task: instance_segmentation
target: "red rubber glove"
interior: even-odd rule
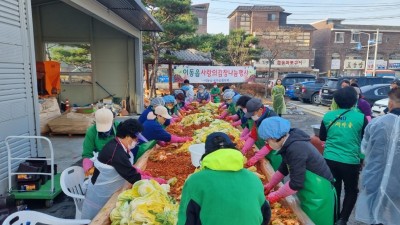
[[[269,154],[269,153],[272,149],[269,145],[265,145],[265,146],[255,153],[255,155],[247,162],[247,166],[251,167],[251,166],[255,165],[258,161],[262,159],[267,155]]]
[[[289,185],[290,181],[284,185],[277,191],[271,193],[267,196],[267,200],[272,204],[279,201],[281,199],[294,194],[298,192],[296,191],[291,189]]]
[[[243,155],[247,155],[245,154],[252,148],[255,143],[255,140],[253,138],[249,137],[246,141],[243,148],[241,152],[242,152]]]
[[[284,176],[280,171],[276,171],[271,178],[269,182],[265,185],[264,186],[264,192],[266,195],[270,193],[270,192],[284,177]]]
[[[82,166],[84,170],[85,174],[86,173],[94,166],[93,161],[88,158],[84,158],[82,162]]]

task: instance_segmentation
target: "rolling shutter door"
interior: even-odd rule
[[[37,125],[37,121],[34,108],[36,105],[37,100],[36,88],[32,88],[36,85],[36,81],[31,78],[36,77],[32,70],[34,59],[32,54],[33,50],[31,44],[33,44],[31,16],[31,8],[30,0],[2,0],[0,3],[0,187],[6,187],[8,173],[7,168],[7,151],[4,140],[7,136],[14,135],[36,135]],[[11,142],[13,152],[13,157],[28,157],[36,154],[37,149],[35,141],[21,140],[15,140]],[[14,162],[12,169],[16,169],[18,162]],[[0,193],[4,191],[5,188],[1,188]]]

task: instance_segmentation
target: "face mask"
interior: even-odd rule
[[[106,138],[112,135],[113,131],[112,133],[112,127],[109,131],[103,132],[98,132],[98,136],[101,138]]]
[[[270,142],[269,143],[270,147],[273,149],[278,151],[281,150],[282,146],[281,146],[278,144],[276,143],[278,142],[272,141]]]
[[[217,88],[217,85],[214,85],[214,88]]]
[[[134,149],[136,147],[137,143],[137,141],[131,141],[133,142],[129,145],[129,149]]]
[[[254,115],[251,117],[253,121],[257,121],[260,117],[258,115]]]

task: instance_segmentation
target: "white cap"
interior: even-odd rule
[[[98,132],[106,132],[110,130],[112,126],[113,122],[113,115],[112,111],[106,108],[100,108],[102,109],[98,109],[95,113],[96,128]]]
[[[170,119],[172,118],[168,113],[167,108],[166,108],[163,106],[157,106],[155,109],[155,114],[158,115],[159,115],[166,119]]]

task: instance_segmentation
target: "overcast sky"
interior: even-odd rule
[[[384,1],[370,0],[285,0],[281,1],[277,0],[272,1],[258,0],[192,0],[192,4],[210,3],[208,15],[208,33],[223,33],[227,34],[229,29],[229,22],[227,17],[237,6],[242,5],[247,6],[260,4],[267,5],[278,5],[285,9],[286,12],[293,13],[288,18],[288,23],[292,24],[297,23],[307,24],[328,18],[342,18],[346,20],[342,23],[351,24],[392,25],[400,25],[400,0],[388,0]]]

